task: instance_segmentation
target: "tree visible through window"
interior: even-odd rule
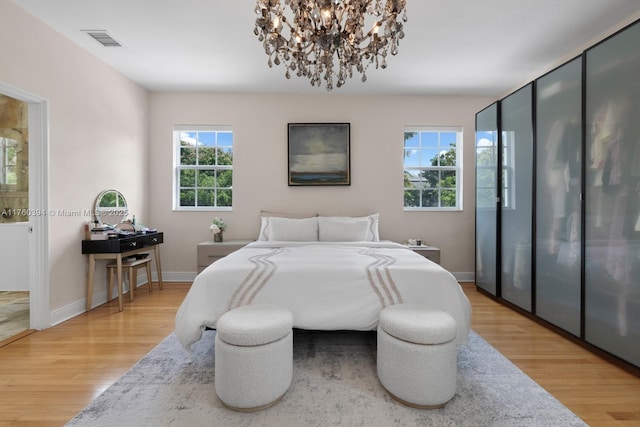
[[[426,127],[424,128],[406,128],[404,134],[404,209],[461,209],[461,162],[462,128],[434,128]]]
[[[179,209],[186,208],[230,208],[232,204],[233,135],[232,130],[228,127],[189,127],[189,128],[174,128],[174,142],[176,149],[176,172],[175,179],[176,194],[175,207]]]

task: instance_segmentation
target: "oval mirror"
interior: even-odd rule
[[[127,218],[128,214],[128,209],[126,200],[122,194],[116,190],[105,190],[100,193],[96,199],[94,209],[94,213],[96,220],[100,225],[111,226],[119,224]]]

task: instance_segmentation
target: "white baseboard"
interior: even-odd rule
[[[452,272],[452,273],[459,283],[460,282],[475,282],[475,273],[473,272]]]
[[[51,322],[50,326],[54,326],[79,315],[86,311],[86,297],[81,300],[79,300],[60,308],[52,311],[50,316]],[[178,282],[192,282],[196,275],[196,272],[168,272],[162,271],[163,283]],[[92,297],[92,307],[96,307],[107,302],[107,292],[106,289],[94,293]],[[137,275],[137,281],[138,287],[147,283],[145,272]],[[157,274],[154,270],[152,273],[152,280],[157,282]],[[128,292],[128,284],[126,280],[123,286],[124,292]]]

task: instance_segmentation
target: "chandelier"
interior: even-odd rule
[[[371,63],[383,69],[387,67],[386,58],[389,52],[393,55],[397,55],[399,40],[404,37],[403,24],[397,20],[402,13],[402,21],[406,22],[406,0],[285,0],[282,7],[280,0],[257,0],[255,11],[259,15],[256,21],[254,33],[263,44],[268,60],[269,67],[283,63],[286,67],[285,77],[290,80],[292,73],[309,78],[312,86],[321,86],[323,78],[328,91],[332,91],[335,83],[338,88],[344,85],[347,78],[352,78],[354,69],[361,74],[361,81],[366,82],[366,70]]]

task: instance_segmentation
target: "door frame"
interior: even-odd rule
[[[28,240],[30,307],[30,329],[44,329],[51,326],[49,259],[49,246],[48,231],[49,223],[48,210],[49,188],[49,120],[48,103],[46,99],[2,82],[0,82],[0,93],[19,100],[28,103],[29,137],[29,228]]]

